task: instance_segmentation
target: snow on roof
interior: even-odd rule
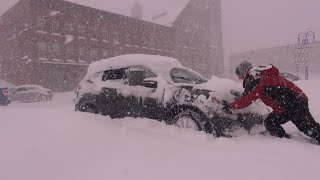
[[[16,86],[2,79],[0,79],[0,87],[12,88]]]
[[[143,20],[151,22],[162,25],[171,26],[172,24],[190,0],[160,0],[162,1],[154,0],[138,0],[143,9]],[[136,0],[96,0],[64,0],[66,1],[93,8],[114,13],[127,16],[131,16],[131,9]],[[9,9],[16,3],[20,0],[11,0],[11,4],[9,4],[1,8],[0,9],[0,16],[4,13]],[[151,18],[163,13],[167,15],[158,17],[160,18],[153,19]],[[55,15],[60,12],[53,11],[51,15]]]
[[[151,22],[162,25],[171,26],[173,21],[175,20],[190,0],[160,0],[162,1],[154,0],[139,0],[140,5],[141,3],[143,14],[143,20]],[[65,0],[67,1],[97,9],[110,12],[127,16],[131,16],[131,9],[136,0],[125,0],[125,2],[119,2],[119,0]],[[156,16],[163,13],[167,14],[165,15],[153,20],[152,17]]]
[[[95,62],[89,65],[88,70],[86,77],[87,78],[98,72],[100,72],[104,71],[108,69],[115,69],[127,67],[131,66],[140,65],[145,67],[149,69],[153,72],[165,78],[170,74],[170,71],[173,67],[178,68],[183,68],[185,69],[178,60],[174,58],[156,55],[136,54],[129,54],[127,55],[122,55]]]

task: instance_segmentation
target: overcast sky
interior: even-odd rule
[[[314,31],[317,39],[320,40],[320,0],[222,0],[222,11],[223,29],[224,47],[226,53],[235,52],[239,52],[254,49],[259,49],[296,43],[298,34],[305,31]],[[167,10],[172,12],[175,8],[180,10],[179,6],[183,6],[186,0],[69,0],[75,2],[82,2],[82,4],[90,6],[102,7],[107,10],[126,15],[130,15],[130,9],[133,3],[137,1],[143,6],[145,18],[149,18],[154,14],[160,13]],[[19,0],[0,0],[0,15],[11,6]]]

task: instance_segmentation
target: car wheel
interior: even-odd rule
[[[82,112],[86,112],[90,113],[99,114],[99,111],[96,105],[90,102],[84,102],[80,105],[79,110]]]
[[[202,129],[200,126],[201,119],[201,115],[196,112],[195,112],[191,110],[187,110],[178,114],[171,119],[167,121],[167,124],[172,125],[174,125],[181,128],[197,130],[197,131],[201,131]]]
[[[47,101],[47,97],[43,95],[42,95],[38,97],[38,101],[40,102]]]

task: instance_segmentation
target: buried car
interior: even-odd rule
[[[224,111],[221,104],[216,99],[229,101],[233,101],[236,97],[239,90],[238,84],[230,80],[222,80],[218,78],[214,78],[208,82],[208,80],[198,73],[181,65],[177,59],[161,56],[136,54],[134,55],[124,55],[111,58],[92,63],[89,67],[86,75],[76,89],[75,110],[78,111],[88,112],[110,116],[112,118],[121,118],[129,116],[134,117],[142,117],[164,121],[168,124],[190,129],[201,130],[219,135],[224,135],[236,127],[244,127],[249,130],[256,124],[261,123],[261,116],[265,111],[253,111],[259,109],[266,110],[266,107],[258,103],[253,104],[255,107],[233,113]]]
[[[20,85],[22,86],[17,86],[10,91],[10,97],[12,101],[25,102],[33,102],[48,101],[52,99],[53,95],[52,91],[39,85]]]

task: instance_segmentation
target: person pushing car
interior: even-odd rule
[[[309,110],[308,103],[308,98],[304,92],[300,88],[290,81],[280,76],[279,70],[271,64],[263,66],[253,66],[249,61],[242,61],[236,68],[235,72],[239,79],[243,80],[244,92],[240,98],[231,103],[224,102],[224,108],[227,109],[231,108],[236,109],[241,109],[248,106],[258,99],[260,99],[263,103],[272,108],[273,112],[271,112],[265,120],[264,124],[268,132],[273,136],[284,138],[290,138],[281,125],[289,121],[291,121],[302,132],[306,135],[314,139],[320,144],[320,124],[315,121]]]

